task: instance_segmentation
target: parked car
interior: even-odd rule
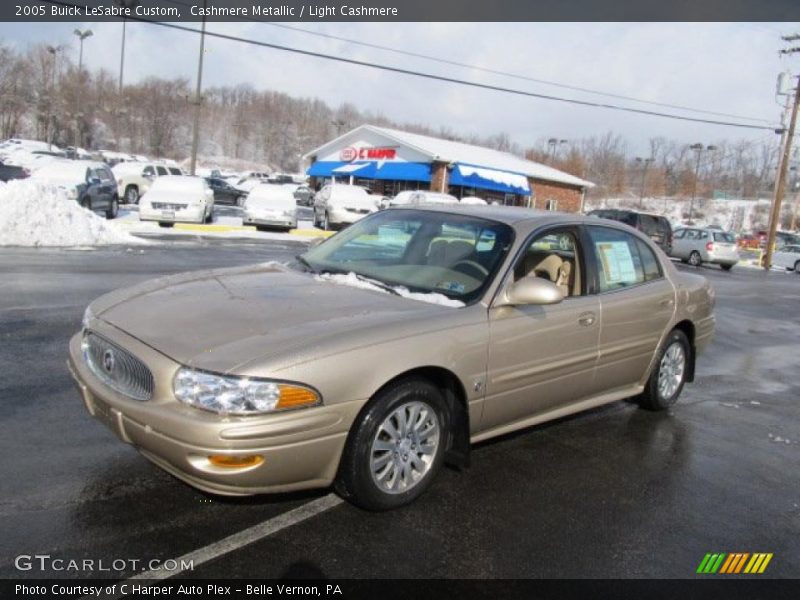
[[[30,176],[30,171],[26,168],[14,165],[7,165],[0,160],[0,181],[6,182],[15,179],[23,179]]]
[[[214,206],[214,195],[212,190],[203,178],[188,176],[169,176],[157,177],[151,186],[146,196],[140,200],[139,217],[140,221],[157,221],[162,227],[171,227],[177,222],[189,222],[198,223],[211,222],[213,218]]]
[[[118,195],[127,204],[137,204],[139,200],[150,188],[157,177],[166,176],[171,174],[166,165],[128,161],[115,163],[112,169],[118,186]],[[176,173],[181,173],[179,168]]]
[[[255,225],[259,231],[278,228],[288,231],[297,227],[297,208],[292,186],[269,184],[260,184],[254,188],[247,197],[244,203],[243,224],[248,225]]]
[[[800,274],[800,244],[786,245],[773,253],[772,260],[772,265],[786,268],[788,270],[794,270],[796,274]]]
[[[485,206],[489,204],[483,199],[479,197],[473,196],[465,196],[460,199],[459,202],[464,205],[468,205]]]
[[[215,204],[226,204],[238,206],[243,206],[246,198],[247,194],[239,190],[228,182],[222,179],[213,177],[205,178],[214,195]]]
[[[737,245],[740,249],[749,250],[758,250],[761,244],[760,238],[753,234],[742,234],[737,237]]]
[[[686,383],[693,380],[697,355],[707,347],[714,332],[714,292],[703,276],[678,271],[645,234],[610,221],[509,207],[441,207],[387,210],[371,214],[303,254],[293,266],[273,263],[175,275],[112,292],[90,304],[69,348],[69,366],[88,412],[166,471],[201,490],[232,496],[333,486],[342,496],[365,508],[382,511],[407,504],[423,493],[445,461],[466,467],[471,444],[632,396],[646,409],[661,410],[674,405]]]
[[[673,242],[670,256],[677,258],[694,266],[699,266],[703,263],[717,264],[724,270],[728,271],[739,262],[740,257],[738,252],[736,240],[733,234],[712,228],[695,228],[688,227],[676,229],[673,235]]]
[[[787,245],[795,245],[800,244],[800,235],[778,230],[775,235],[775,248],[779,249]],[[760,247],[766,248],[769,232],[766,230],[760,230],[755,233],[760,243]]]
[[[325,230],[329,230],[352,224],[372,212],[378,210],[377,200],[373,197],[362,187],[343,184],[327,184],[315,195],[314,204],[314,225]]]
[[[458,204],[458,199],[451,195],[439,192],[435,192],[426,190],[410,190],[400,192],[389,200],[388,207],[403,206],[416,206],[428,204],[440,205],[445,204]]]
[[[647,235],[669,256],[673,238],[672,228],[668,219],[660,215],[620,209],[599,209],[588,212],[590,216],[614,220],[624,223],[641,231]]]
[[[31,176],[31,181],[63,190],[68,199],[76,201],[79,205],[89,210],[103,213],[108,220],[117,217],[119,201],[112,171],[104,163],[84,160],[76,161],[65,159],[51,161],[42,167]]]
[[[313,206],[314,194],[310,187],[303,185],[299,185],[294,192],[294,196],[297,204],[303,206]]]

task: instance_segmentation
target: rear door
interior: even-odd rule
[[[675,290],[664,274],[656,252],[635,234],[611,227],[590,225],[586,227],[588,240],[587,244],[592,255],[589,259],[600,304],[599,352],[595,376],[597,389],[609,391],[630,387],[642,380],[675,309]]]

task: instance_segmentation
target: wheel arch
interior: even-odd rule
[[[371,395],[369,401],[360,409],[356,422],[368,408],[376,397],[389,386],[403,379],[419,377],[427,380],[441,390],[451,419],[449,439],[444,458],[446,464],[459,468],[465,468],[469,466],[470,451],[470,425],[466,391],[461,381],[455,373],[443,367],[430,365],[415,367],[397,374],[385,382]]]

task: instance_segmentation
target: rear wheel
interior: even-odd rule
[[[236,206],[241,207],[243,207],[245,203],[246,197],[247,196],[241,195],[237,197],[235,202]]]
[[[692,251],[688,259],[689,264],[693,266],[698,267],[702,264],[702,259],[700,255],[697,251]]]
[[[797,261],[794,266],[794,272],[800,275],[800,261]]]
[[[329,217],[327,210],[324,214],[321,226],[323,230],[328,231],[330,230],[330,226]]]
[[[213,208],[212,209],[204,219],[204,223],[209,224],[213,222],[214,213]]]
[[[730,271],[733,267],[735,265],[731,264],[721,264],[720,266],[722,270],[726,271]]]
[[[174,227],[175,224],[172,222],[160,222],[157,224],[161,227],[166,228],[170,228]]]
[[[119,203],[118,199],[115,195],[111,201],[110,205],[106,212],[106,219],[115,219],[118,213]]]
[[[677,400],[685,383],[691,358],[691,347],[685,334],[681,331],[676,329],[671,332],[664,343],[657,357],[656,365],[638,401],[643,408],[650,410],[663,410],[674,404]]]
[[[139,191],[137,186],[133,185],[128,185],[125,190],[124,199],[127,204],[137,204],[139,199]]]
[[[410,503],[428,488],[441,466],[448,439],[449,418],[441,392],[430,382],[421,378],[410,378],[396,382],[377,394],[355,422],[343,454],[335,486],[339,494],[357,505],[369,510],[389,510]]]

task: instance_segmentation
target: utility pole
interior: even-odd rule
[[[772,210],[770,216],[770,221],[764,267],[768,271],[771,267],[777,230],[780,219],[781,206],[784,195],[790,156],[800,102],[800,76],[795,89],[788,129],[785,133],[783,147],[780,160],[775,188]],[[800,52],[800,46],[781,50],[781,54],[791,54]],[[787,42],[800,40],[800,34],[791,36],[783,36],[783,40]]]
[[[190,168],[190,173],[193,177],[196,173],[196,168],[199,140],[200,115],[201,111],[202,95],[202,79],[204,52],[204,48],[206,25],[206,17],[203,16],[201,34],[198,64],[198,68],[195,99],[195,107],[192,142]],[[206,10],[207,0],[204,0],[203,7],[205,16]]]
[[[122,94],[123,88],[123,80],[126,36],[126,27],[127,21],[126,17],[123,17],[123,26],[121,42],[120,68],[119,75],[119,93]],[[140,0],[114,0],[114,3],[121,8],[132,9],[140,4]]]
[[[50,88],[50,97],[48,105],[47,119],[45,125],[46,138],[48,145],[48,150],[51,151],[52,147],[54,128],[52,121],[55,117],[53,108],[55,103],[57,68],[57,54],[62,48],[61,44],[58,46],[47,46],[46,50],[53,55],[52,68],[52,82]]]
[[[654,162],[655,158],[646,158],[636,157],[635,160],[638,163],[643,163],[643,168],[641,178],[640,191],[640,195],[639,208],[643,208],[643,199],[645,190],[646,174],[650,163]]]
[[[549,138],[547,142],[551,149],[551,158],[550,160],[551,164],[554,164],[556,158],[557,150],[559,145],[567,144],[569,140],[563,139],[553,138]]]

